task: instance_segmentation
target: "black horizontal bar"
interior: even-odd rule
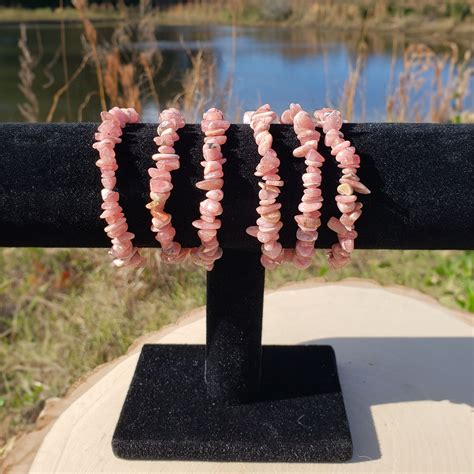
[[[357,224],[359,235],[355,246],[363,248],[436,249],[474,249],[474,125],[461,125],[368,123],[343,125],[343,132],[353,143],[361,156],[360,179],[373,191],[370,196],[361,196],[365,211]],[[66,124],[0,124],[0,246],[97,247],[109,246],[100,215],[100,175],[95,163],[98,153],[91,147],[97,125],[92,123]],[[246,234],[245,228],[255,223],[259,179],[252,174],[259,159],[250,128],[246,125],[232,125],[228,132],[229,139],[223,150],[228,160],[224,166],[225,178],[222,223],[219,239],[223,248],[259,249],[258,241]],[[157,147],[152,140],[156,132],[156,125],[138,124],[126,127],[122,144],[117,146],[118,188],[122,205],[138,246],[153,247],[157,245],[150,227],[149,211],[144,207],[148,200],[148,168],[154,164],[151,158]],[[202,136],[198,125],[189,125],[182,130],[176,148],[181,157],[181,168],[173,173],[173,190],[166,209],[172,213],[178,241],[188,248],[200,244],[191,222],[198,217],[203,192],[193,186],[202,177],[201,156]],[[304,171],[304,160],[292,158],[291,151],[298,143],[290,126],[274,125],[271,130],[274,137],[274,146],[281,159],[280,173],[285,181],[281,197],[283,227],[280,240],[286,248],[294,246],[296,226],[294,219],[302,192],[301,175]],[[321,152],[328,158],[323,168],[323,224],[317,246],[326,248],[335,241],[335,236],[324,224],[331,215],[339,215],[334,199],[339,170],[326,148]]]

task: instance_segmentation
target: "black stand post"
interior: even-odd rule
[[[259,261],[261,255],[257,253],[227,249],[220,261],[216,262],[214,270],[207,275],[207,332],[205,378],[209,394],[224,402],[245,402],[254,398],[259,391],[261,375],[261,345],[263,298],[265,272]]]
[[[339,381],[334,352],[330,346],[261,346],[264,274],[257,252],[227,249],[208,276],[207,289],[207,347],[194,345],[145,345],[143,349],[113,437],[113,447],[115,455],[127,459],[157,459],[262,462],[335,462],[349,460],[352,455],[352,444]]]

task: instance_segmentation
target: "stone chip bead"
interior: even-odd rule
[[[324,108],[313,112],[318,126],[322,128],[325,135],[325,145],[331,148],[331,155],[335,156],[338,166],[342,171],[342,176],[339,180],[339,184],[335,200],[338,208],[342,214],[340,218],[331,217],[328,222],[328,227],[338,235],[338,243],[334,244],[328,252],[328,258],[330,265],[334,268],[341,268],[350,261],[350,256],[354,249],[354,243],[357,233],[354,229],[354,224],[361,215],[362,203],[358,202],[355,193],[364,194],[369,194],[370,190],[362,183],[357,175],[357,170],[360,166],[360,158],[350,141],[345,139],[341,129],[343,121],[340,111],[328,108]]]
[[[272,269],[281,264],[285,258],[285,252],[278,240],[279,232],[284,225],[281,221],[280,204],[276,202],[284,182],[279,175],[280,161],[273,147],[273,138],[269,130],[271,124],[277,122],[277,116],[267,103],[255,111],[244,113],[244,123],[249,123],[254,133],[254,138],[258,148],[258,152],[261,157],[254,174],[263,179],[259,184],[259,204],[256,210],[260,217],[256,221],[257,226],[252,226],[246,229],[248,234],[255,237],[262,243],[261,248],[262,253],[261,262],[265,268]]]
[[[176,108],[169,108],[160,113],[157,134],[154,141],[158,147],[158,153],[153,154],[151,158],[155,163],[155,167],[149,168],[148,172],[150,176],[150,195],[151,201],[146,206],[150,211],[152,224],[151,229],[156,234],[155,238],[161,244],[161,260],[166,263],[179,263],[185,260],[189,253],[189,249],[183,249],[179,243],[174,241],[176,231],[172,224],[172,216],[165,211],[166,203],[173,188],[171,172],[180,168],[180,156],[175,152],[174,143],[179,139],[178,130],[184,127],[185,121],[181,113]]]
[[[310,115],[302,109],[300,105],[291,103],[289,109],[284,111],[281,117],[281,123],[292,125],[301,145],[292,152],[295,158],[305,158],[306,171],[302,176],[304,190],[298,210],[302,213],[294,217],[298,227],[296,235],[297,242],[294,250],[287,250],[287,258],[297,267],[303,269],[310,267],[314,253],[314,246],[318,236],[318,229],[321,223],[319,210],[322,206],[323,198],[319,187],[322,180],[320,166],[315,166],[316,163],[322,165],[324,158],[317,151],[320,135],[315,129],[315,123]]]
[[[199,205],[200,219],[193,221],[193,226],[198,229],[198,235],[201,242],[200,246],[191,250],[191,259],[196,265],[204,267],[208,272],[213,269],[215,261],[221,257],[223,253],[217,238],[217,232],[221,225],[221,220],[217,218],[224,212],[221,202],[224,196],[222,189],[224,182],[223,166],[227,160],[222,155],[221,145],[225,144],[227,140],[225,133],[231,125],[225,120],[222,112],[214,107],[203,114],[203,119],[201,123],[201,129],[205,136],[203,148],[203,155],[204,159],[202,162],[204,179],[196,183],[197,188],[206,192],[206,197]]]
[[[119,203],[119,193],[115,191],[116,181],[115,172],[118,168],[114,148],[116,144],[121,142],[122,130],[128,123],[139,123],[139,114],[132,108],[121,108],[115,107],[107,111],[100,112],[102,122],[95,134],[96,141],[92,146],[99,152],[99,160],[95,163],[101,171],[101,181],[103,188],[100,193],[103,201],[101,206],[102,212],[99,217],[106,221],[107,225],[104,230],[112,243],[112,247],[109,253],[113,258],[113,264],[118,267],[139,267],[144,265],[144,260],[140,255],[138,249],[132,245],[132,241],[135,236],[128,231],[128,225],[122,208]]]

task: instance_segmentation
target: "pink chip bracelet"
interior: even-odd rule
[[[276,113],[271,110],[267,103],[250,115],[250,126],[254,133],[254,137],[258,147],[258,153],[262,157],[256,168],[255,175],[261,177],[263,181],[259,183],[259,205],[256,210],[260,216],[257,220],[257,225],[247,228],[247,233],[257,238],[262,244],[261,249],[262,253],[261,262],[265,268],[272,269],[283,262],[285,258],[284,250],[279,242],[279,230],[283,227],[280,210],[281,206],[276,200],[284,183],[278,173],[280,162],[276,152],[272,149],[273,138],[269,131],[271,123],[277,119]]]
[[[95,163],[101,169],[101,182],[103,187],[101,194],[103,201],[101,207],[103,211],[100,216],[108,224],[104,229],[113,244],[109,254],[114,257],[113,264],[119,267],[125,266],[136,267],[142,266],[144,261],[140,255],[137,248],[132,245],[134,234],[128,231],[127,221],[124,215],[123,210],[119,203],[119,193],[115,191],[116,181],[115,172],[118,168],[114,148],[116,144],[121,142],[122,129],[129,123],[139,123],[139,114],[132,108],[121,108],[115,107],[110,110],[101,112],[102,122],[95,136],[96,142],[92,145],[99,153],[100,159]]]
[[[327,226],[337,234],[339,243],[333,244],[328,253],[329,264],[334,268],[341,268],[349,262],[351,253],[354,249],[354,243],[357,233],[354,229],[354,224],[361,215],[362,203],[358,202],[354,192],[369,194],[370,190],[360,182],[357,171],[360,166],[360,157],[349,140],[345,140],[344,136],[340,130],[343,122],[340,111],[328,108],[324,108],[313,112],[318,126],[322,127],[325,137],[325,145],[331,147],[331,153],[338,163],[338,167],[342,169],[342,176],[339,181],[336,198],[337,206],[343,215],[339,219],[331,217]]]
[[[157,130],[158,136],[153,139],[158,147],[158,153],[151,156],[156,165],[148,170],[150,177],[150,195],[151,201],[145,206],[150,210],[152,217],[152,225],[151,230],[156,233],[155,239],[161,244],[161,260],[167,263],[178,263],[183,261],[189,253],[189,249],[183,249],[179,243],[174,241],[176,231],[172,224],[172,216],[163,210],[173,188],[171,175],[171,171],[180,169],[179,156],[175,151],[173,145],[179,138],[177,130],[185,126],[185,120],[178,110],[171,108],[163,111],[160,115],[160,122]]]
[[[284,111],[281,117],[281,122],[285,124],[293,124],[295,132],[301,145],[293,151],[293,156],[297,158],[305,158],[306,170],[302,177],[304,192],[301,202],[297,208],[302,213],[294,217],[299,227],[296,234],[297,240],[292,260],[293,264],[299,268],[304,269],[310,266],[315,251],[314,244],[318,237],[317,229],[321,226],[320,216],[323,199],[320,187],[322,178],[320,169],[324,161],[324,157],[316,151],[321,134],[315,130],[315,123],[309,114],[303,110],[299,104],[291,104],[289,109]]]
[[[295,219],[297,226],[295,250],[283,249],[279,239],[279,232],[283,226],[281,219],[281,203],[276,202],[284,183],[279,174],[280,161],[273,147],[273,138],[270,132],[270,125],[278,120],[276,114],[267,103],[254,112],[246,112],[243,120],[250,124],[261,157],[254,174],[261,177],[256,225],[245,229],[249,235],[256,237],[261,244],[261,264],[269,270],[288,260],[302,270],[310,266],[318,237],[323,199],[320,187],[322,179],[321,168],[325,160],[317,150],[321,134],[315,129],[320,126],[325,135],[325,145],[329,147],[342,172],[337,189],[336,204],[342,214],[339,219],[331,216],[327,226],[337,234],[338,240],[327,253],[331,268],[341,268],[349,262],[356,238],[355,223],[362,214],[362,206],[354,193],[369,194],[370,190],[361,183],[356,171],[360,166],[360,157],[341,131],[343,120],[339,111],[325,107],[314,112],[315,120],[296,103],[282,113],[281,123],[292,125],[300,144],[293,152],[293,157],[305,159],[306,170],[302,177],[304,190]],[[176,231],[172,224],[172,217],[164,208],[173,188],[171,172],[180,167],[180,158],[173,145],[179,139],[178,130],[186,125],[184,118],[178,110],[171,108],[160,113],[160,122],[154,139],[159,151],[151,157],[157,165],[149,169],[151,202],[146,205],[152,216],[152,230],[161,246],[161,260],[167,263],[180,263],[190,254],[193,262],[209,271],[223,254],[217,236],[221,223],[224,176],[223,166],[226,161],[220,147],[227,142],[226,132],[230,126],[219,109],[212,108],[202,115],[201,129],[204,134],[203,157],[204,179],[196,183],[196,187],[207,192],[199,207],[200,218],[193,222],[201,243],[198,248],[184,249],[175,239]],[[132,242],[135,235],[128,231],[127,221],[119,201],[115,173],[118,168],[114,147],[120,141],[125,125],[139,122],[139,114],[132,108],[114,108],[101,113],[102,122],[95,135],[96,142],[92,145],[100,154],[96,164],[101,170],[102,217],[107,223],[105,231],[112,242],[111,254],[115,266],[141,267],[145,262]]]
[[[198,235],[201,241],[200,247],[191,250],[191,257],[194,263],[205,268],[209,271],[213,270],[214,262],[221,257],[223,252],[219,245],[217,234],[218,230],[221,226],[221,220],[216,217],[223,213],[221,202],[224,195],[222,189],[224,181],[223,165],[226,161],[222,154],[221,147],[227,140],[225,133],[231,124],[224,120],[222,111],[212,107],[204,114],[201,123],[201,128],[205,136],[203,148],[203,155],[204,159],[201,163],[204,169],[204,179],[196,184],[197,188],[206,191],[206,199],[200,203],[200,218],[191,224],[198,229]]]

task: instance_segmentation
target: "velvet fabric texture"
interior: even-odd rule
[[[206,349],[205,378],[210,396],[222,402],[228,403],[249,401],[259,392],[261,376],[261,343],[265,270],[260,264],[260,253],[231,249],[227,249],[222,258],[215,262],[214,270],[207,276],[206,335],[207,340]]]
[[[363,214],[357,224],[356,248],[445,249],[474,249],[474,194],[472,188],[474,173],[474,125],[398,124],[375,124],[345,124],[342,130],[361,156],[360,178],[373,192],[368,196],[360,196],[364,205]],[[94,164],[98,156],[92,145],[97,124],[82,123],[78,124],[0,124],[0,246],[81,247],[106,247],[110,245],[103,231],[104,224],[100,219],[100,185],[99,170]],[[222,226],[219,232],[219,240],[223,249],[259,250],[260,242],[245,233],[247,226],[255,224],[258,201],[258,179],[253,174],[259,158],[250,126],[233,124],[227,133],[229,139],[222,149],[226,158]],[[116,146],[119,169],[117,173],[120,198],[137,246],[158,246],[150,229],[150,214],[144,206],[148,200],[148,168],[154,164],[150,156],[157,151],[153,139],[157,127],[151,123],[126,126],[122,144]],[[172,174],[174,187],[167,205],[177,231],[176,240],[186,247],[196,247],[200,242],[191,222],[199,217],[199,203],[204,194],[193,185],[202,177],[201,157],[203,138],[198,125],[188,125],[182,130],[175,148],[181,157],[181,168]],[[290,156],[298,140],[289,125],[273,125],[274,146],[281,159],[280,171],[285,184],[280,197],[283,226],[280,240],[284,247],[294,247],[296,227],[294,219],[302,192],[301,176],[305,166],[303,160]],[[334,199],[340,173],[327,149],[320,147],[327,159],[323,169],[323,212],[318,247],[326,248],[336,241],[337,236],[324,225],[330,216],[339,215]]]
[[[127,459],[158,459],[261,462],[338,462],[350,460],[352,453],[352,443],[337,373],[335,357],[332,348],[328,346],[264,346],[262,353],[263,365],[261,390],[257,398],[251,403],[221,404],[210,397],[202,377],[205,354],[203,346],[189,345],[156,345],[144,345],[113,437],[112,446],[116,456]]]

